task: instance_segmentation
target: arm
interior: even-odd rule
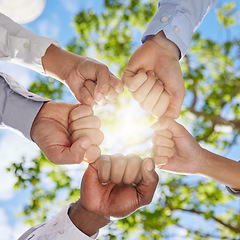
[[[89,165],[83,177],[81,185],[81,198],[75,203],[61,211],[55,218],[45,223],[28,230],[19,240],[32,239],[32,240],[43,239],[84,239],[92,239],[88,236],[95,238],[99,230],[109,223],[111,217],[125,217],[135,211],[140,207],[150,203],[157,185],[158,177],[154,170],[154,166],[151,160],[147,159],[143,161],[137,155],[129,155],[125,157],[119,154],[112,156],[101,156],[93,165]],[[113,181],[116,183],[109,182],[110,177],[118,175]],[[131,185],[137,181],[142,181],[137,185]],[[143,176],[139,180],[139,173]]]
[[[144,110],[151,112],[154,116],[159,117],[163,115],[169,116],[175,119],[179,117],[182,104],[185,94],[185,89],[181,69],[179,63],[179,56],[183,57],[190,43],[193,32],[201,22],[206,13],[210,10],[215,0],[209,0],[202,1],[194,0],[175,0],[173,1],[163,0],[145,32],[142,39],[143,43],[132,55],[121,78],[132,93],[134,98],[138,101]],[[153,72],[154,75],[152,80],[149,72]],[[167,92],[170,98],[168,101]],[[163,87],[161,83],[165,86]]]
[[[168,118],[162,118],[152,126],[155,131],[155,135],[153,139],[154,148],[153,149],[154,161],[161,169],[172,172],[187,174],[197,174],[209,177],[226,185],[236,190],[236,191],[240,190],[240,163],[237,162],[210,152],[202,148],[184,127],[172,119]]]
[[[11,20],[11,19],[0,13],[0,29],[1,33],[0,46],[0,59],[6,61],[27,67],[42,74],[46,74],[61,81],[66,84],[81,103],[85,103],[91,105],[95,104],[103,99],[108,102],[113,98],[115,100],[118,94],[123,91],[123,85],[121,81],[110,72],[107,66],[93,59],[76,55],[60,48],[60,44],[55,40],[37,35]],[[96,81],[96,85],[94,89],[94,99],[83,85],[86,80]]]
[[[31,133],[31,127],[33,122],[35,118],[42,106],[45,102],[49,101],[48,99],[41,97],[29,92],[10,76],[2,73],[0,73],[0,122],[1,126],[6,126],[16,130],[20,132],[27,138],[31,141],[30,131]]]
[[[60,103],[53,102],[29,92],[25,89],[17,82],[9,76],[4,74],[0,74],[0,124],[17,130],[30,140],[33,140],[38,145],[48,158],[51,161],[56,164],[61,164],[80,163],[86,156],[90,161],[94,161],[99,157],[101,152],[98,146],[103,141],[103,134],[99,129],[101,124],[99,118],[93,115],[93,111],[90,106],[74,104]],[[74,131],[72,126],[74,126]]]

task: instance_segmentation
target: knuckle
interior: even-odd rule
[[[86,114],[86,115],[90,116],[88,115],[93,115],[93,110],[91,106],[87,105],[82,105],[84,109],[83,110]]]

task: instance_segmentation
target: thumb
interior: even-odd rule
[[[148,158],[144,160],[142,166],[142,175],[143,177],[141,183],[137,186],[138,190],[141,195],[141,205],[145,205],[149,204],[152,200],[158,181],[158,176],[154,169],[155,167],[154,163],[153,163],[152,159]]]
[[[60,165],[62,161],[63,162],[70,164],[78,164],[82,162],[84,158],[85,152],[86,154],[86,150],[90,145],[91,147],[91,141],[90,139],[86,137],[82,137],[77,140],[69,147],[63,147],[62,151],[58,151],[61,152],[61,153],[59,157],[59,163]]]
[[[151,126],[154,131],[171,130],[169,131],[173,134],[173,138],[174,137],[178,136],[179,137],[185,134],[186,133],[186,129],[180,124],[173,119],[169,117],[162,117],[160,118],[159,118],[157,122],[156,122]]]

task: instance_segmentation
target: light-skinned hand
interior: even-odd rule
[[[48,75],[59,80],[67,85],[73,94],[80,103],[85,104],[92,105],[97,103],[104,99],[107,101],[113,98],[115,99],[117,95],[123,91],[123,82],[110,72],[107,66],[94,59],[77,55],[55,46],[51,45],[47,50],[45,54],[42,58],[42,62],[45,73]],[[91,94],[87,90],[85,86],[85,81],[89,80],[95,83],[93,91],[93,100]]]
[[[100,156],[101,152],[98,146],[103,141],[103,134],[99,129],[100,125],[100,121],[97,117],[93,115],[93,111],[90,106],[74,104],[51,102],[46,102],[41,108],[32,125],[31,132],[31,137],[51,162],[55,164],[74,164],[81,163],[85,156],[91,161],[95,161]]]
[[[125,69],[122,79],[125,84],[132,93],[134,98],[138,101],[144,110],[150,112],[156,117],[167,116],[174,118],[178,118],[180,114],[181,108],[185,94],[185,89],[181,69],[179,63],[179,56],[180,52],[177,46],[172,42],[166,38],[163,32],[159,32],[156,36],[150,36],[146,42],[134,51]]]
[[[153,159],[156,165],[161,169],[169,171],[178,173],[191,174],[195,174],[199,173],[200,168],[203,158],[203,150],[199,144],[183,126],[171,118],[167,117],[161,117],[157,122],[153,124],[152,128],[154,129],[155,133],[152,140],[153,142]]]

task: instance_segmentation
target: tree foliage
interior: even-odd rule
[[[160,182],[153,203],[128,217],[110,225],[108,234],[101,239],[127,239],[133,236],[137,239],[176,239],[189,237],[191,239],[237,239],[240,235],[240,218],[239,209],[233,197],[227,194],[223,186],[204,178],[189,176],[182,176],[159,172]],[[240,46],[239,39],[231,39],[221,42],[202,38],[198,32],[193,38],[191,50],[181,62],[187,93],[184,103],[182,114],[182,120],[190,127],[195,138],[205,144],[209,144],[218,150],[228,149],[236,143],[240,127],[240,77],[239,72]],[[95,57],[105,62],[120,78],[132,52],[140,45],[140,36],[156,10],[156,0],[104,0],[102,10],[85,9],[77,14],[74,20],[74,25],[79,37],[72,40],[67,49],[78,54]],[[51,165],[41,152],[29,165],[24,160],[19,164],[13,164],[8,171],[14,171],[17,181],[15,185],[17,189],[29,188],[32,197],[23,212],[28,223],[35,224],[45,220],[51,206],[78,200],[79,195],[78,184],[82,170],[77,166],[68,169]],[[109,105],[110,107],[97,110],[98,114],[103,120],[103,127],[108,128],[113,136],[119,129],[115,118],[122,109],[129,107],[131,101],[130,94],[126,91],[119,98],[116,104]],[[41,79],[31,85],[31,90],[38,94],[40,93],[50,98],[61,100],[65,89],[51,80],[50,84]],[[223,30],[230,32],[232,27],[237,23],[236,17],[235,2],[229,2],[217,9],[217,19],[223,25]],[[151,134],[146,134],[136,145],[143,147]],[[149,125],[155,119],[145,113],[143,122]],[[150,150],[145,147],[138,151],[142,155],[148,155]],[[103,146],[104,151],[108,151],[107,147]]]

